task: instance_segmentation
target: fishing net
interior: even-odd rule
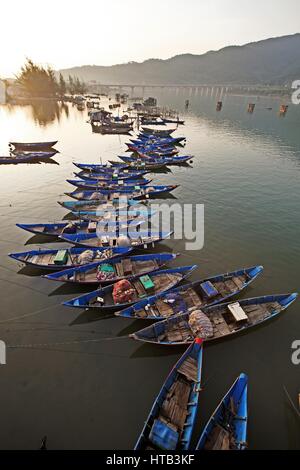
[[[195,310],[190,314],[188,322],[191,329],[195,337],[207,338],[213,336],[213,327],[210,320],[209,319],[201,310]]]
[[[94,252],[91,250],[85,250],[85,251],[81,253],[78,257],[78,263],[81,264],[86,264],[92,262],[94,257]]]
[[[119,304],[132,302],[134,300],[135,296],[135,290],[132,285],[128,280],[122,280],[115,283],[113,289],[113,299],[115,304]]]

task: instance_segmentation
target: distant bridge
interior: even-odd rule
[[[214,94],[221,94],[231,92],[253,92],[261,90],[269,90],[271,91],[273,87],[264,86],[258,85],[243,85],[213,84],[147,84],[137,83],[133,84],[123,83],[124,84],[108,83],[104,84],[100,83],[94,83],[90,85],[92,85],[96,88],[108,88],[115,89],[119,91],[126,89],[131,91],[131,95],[135,94],[134,93],[135,89],[141,89],[144,93],[146,89],[160,89],[187,90],[191,93],[202,93],[204,92]]]

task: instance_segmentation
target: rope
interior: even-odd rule
[[[14,317],[4,320],[0,320],[0,324],[5,323],[12,322],[23,318],[27,318],[31,316],[33,316],[57,306],[61,304],[55,304],[32,312],[18,316]]]
[[[129,337],[125,334],[124,336],[116,337],[99,338],[95,339],[89,339],[70,341],[61,342],[49,343],[37,343],[25,344],[11,345],[7,345],[7,348],[15,349],[18,348],[28,348],[43,347],[47,347],[63,345],[78,344],[85,343],[89,343],[105,341],[110,341],[124,339]]]

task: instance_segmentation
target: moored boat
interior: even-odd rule
[[[76,199],[72,201],[57,201],[59,205],[70,211],[84,211],[92,209],[93,211],[97,210],[97,215],[107,215],[108,212],[115,212],[126,211],[126,208],[130,208],[130,210],[143,209],[148,213],[147,207],[142,204],[136,200],[131,199],[123,198],[116,200],[105,201],[101,203],[101,201],[92,199],[88,200],[80,200]],[[139,210],[138,212],[140,215],[141,213]],[[89,198],[89,192],[88,193]],[[69,193],[66,194],[69,195]]]
[[[119,162],[115,162],[118,164],[115,166],[109,166],[106,164],[102,164],[74,163],[72,164],[81,170],[87,172],[91,172],[92,175],[99,173],[99,177],[103,175],[103,178],[110,179],[119,179],[117,178],[126,179],[141,178],[148,172],[144,170],[138,170],[132,169],[129,171],[126,164]],[[86,179],[94,178],[94,176],[90,176]]]
[[[241,373],[223,398],[206,425],[202,433],[196,446],[196,450],[245,450],[247,447],[247,427],[248,417],[247,400],[248,378],[246,374]]]
[[[172,231],[168,232],[164,231],[138,231],[130,232],[126,231],[122,234],[118,233],[113,234],[109,233],[74,234],[65,234],[60,236],[61,239],[69,243],[80,246],[91,247],[108,247],[123,246],[135,248],[147,248],[148,245],[153,245],[158,242],[168,239],[172,235]]]
[[[103,190],[101,189],[113,191],[123,190],[134,191],[138,188],[145,186],[147,187],[152,180],[119,180],[115,181],[111,180],[105,180],[107,181],[91,178],[93,179],[68,179],[66,180],[68,183],[81,189],[95,189]]]
[[[141,177],[137,177],[135,173],[127,173],[125,177],[123,177],[124,173],[120,176],[117,173],[116,175],[112,174],[101,173],[85,171],[81,171],[79,172],[74,172],[74,175],[78,178],[82,180],[93,180],[98,181],[99,184],[105,186],[103,185],[109,186],[114,185],[125,186],[138,184],[141,185],[145,185],[150,184],[152,180]]]
[[[170,129],[164,129],[162,130],[149,128],[143,126],[142,128],[142,132],[145,134],[150,135],[167,136],[167,137],[171,135],[172,133],[176,131],[176,128]]]
[[[156,271],[145,275],[133,275],[130,280],[126,279],[121,280],[107,286],[64,302],[63,304],[70,307],[98,309],[102,311],[110,310],[112,311],[127,306],[136,302],[141,298],[147,296],[148,292],[158,293],[169,290],[191,274],[197,267],[197,265],[191,265]]]
[[[163,118],[164,123],[166,124],[173,123],[179,125],[184,125],[185,121],[183,120],[178,119],[174,118]]]
[[[160,451],[184,451],[189,450],[193,430],[197,413],[199,394],[201,390],[202,357],[203,351],[201,340],[197,339],[188,348],[175,365],[170,372],[154,402],[141,433],[133,450],[143,451],[147,450]]]
[[[71,220],[64,222],[44,223],[34,224],[23,224],[17,223],[16,226],[24,230],[34,234],[55,237],[65,234],[85,234],[96,233],[100,226],[102,231],[116,230],[117,227],[127,227],[129,222],[131,227],[141,225],[146,219],[139,218],[137,221],[135,218],[128,218],[125,222],[116,220],[114,218],[108,219],[103,217],[99,222],[91,221]]]
[[[86,265],[61,271],[45,276],[47,279],[62,282],[66,282],[89,285],[90,284],[109,284],[124,279],[129,279],[133,276],[141,276],[160,269],[168,263],[176,259],[177,254],[165,253],[158,253],[154,254],[149,254],[115,258],[108,261],[93,262],[93,263]]]
[[[222,302],[230,297],[238,294],[259,276],[263,270],[263,266],[254,266],[214,276],[185,284],[175,289],[166,294],[162,294],[144,299],[127,309],[117,312],[116,315],[128,318],[152,320],[162,320],[169,317],[183,312],[190,308],[202,308]]]
[[[158,170],[165,169],[167,165],[167,163],[162,163],[160,162],[158,163],[154,161],[144,162],[143,160],[142,162],[136,161],[131,161],[127,163],[121,162],[120,161],[120,165],[124,165],[125,164],[127,169],[132,169],[153,171]],[[111,165],[112,164],[117,164],[118,162],[110,160]]]
[[[42,249],[16,253],[10,253],[9,256],[15,260],[36,268],[50,270],[57,270],[61,271],[62,269],[75,267],[91,263],[97,261],[106,261],[116,257],[124,256],[128,254],[133,250],[129,247],[99,248],[81,248],[73,247],[71,248],[49,249]]]
[[[105,189],[101,189],[97,187],[93,187],[91,186],[88,190],[88,184],[86,190],[78,188],[78,189],[72,192],[67,192],[64,194],[76,200],[97,201],[101,201],[106,202],[115,199],[119,200],[123,196],[127,197],[131,199],[146,199],[170,192],[176,189],[179,185],[168,185],[146,186],[136,186],[134,190],[130,189],[110,190]]]
[[[9,146],[13,146],[16,150],[29,151],[41,151],[48,150],[52,148],[56,145],[58,141],[49,141],[47,142],[9,142]]]
[[[57,152],[32,152],[24,153],[18,152],[18,153],[6,156],[0,156],[0,164],[14,164],[36,162],[46,161],[52,158]]]
[[[289,293],[291,294],[270,295],[241,300],[234,302],[223,303],[201,309],[191,310],[168,318],[136,332],[130,336],[134,339],[147,342],[164,345],[178,345],[191,343],[196,337],[200,337],[206,341],[211,341],[228,337],[256,326],[277,316],[289,306],[297,297],[297,293]]]
[[[132,156],[118,156],[123,162],[130,164],[134,164],[136,163],[141,164],[145,163],[147,165],[152,163],[166,165],[175,165],[187,163],[193,160],[193,157],[188,155],[180,156],[162,157],[156,156],[158,157],[143,154],[139,154],[139,158]]]

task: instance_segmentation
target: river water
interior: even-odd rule
[[[37,449],[43,436],[47,435],[49,449],[128,449],[132,448],[163,380],[184,349],[143,345],[123,337],[142,327],[141,322],[61,307],[62,302],[85,290],[52,283],[40,277],[40,273],[22,266],[7,257],[7,253],[42,247],[60,246],[54,242],[30,235],[16,227],[15,223],[61,220],[67,212],[57,204],[71,188],[65,181],[75,171],[71,161],[93,162],[109,160],[124,152],[128,137],[93,134],[87,120],[87,111],[80,111],[72,105],[36,104],[32,106],[0,106],[0,154],[8,154],[7,141],[59,140],[56,164],[43,164],[1,166],[0,204],[1,288],[0,338],[7,344],[7,364],[0,367],[0,395],[1,411],[0,448],[5,449]],[[156,183],[180,184],[174,195],[180,203],[203,203],[205,207],[205,242],[202,250],[186,252],[184,241],[170,240],[161,244],[161,251],[172,250],[183,253],[178,261],[181,265],[197,263],[199,267],[193,275],[193,279],[257,264],[264,264],[264,273],[241,297],[297,291],[299,286],[299,243],[300,106],[290,105],[285,118],[278,115],[280,99],[223,95],[223,110],[218,113],[215,108],[218,97],[207,94],[189,94],[165,90],[156,93],[160,104],[178,109],[186,122],[175,134],[187,136],[187,145],[182,152],[196,155],[191,168],[172,168],[172,173],[154,176]],[[225,392],[241,371],[249,374],[249,449],[300,449],[299,423],[287,400],[283,388],[284,384],[295,402],[300,391],[299,367],[291,363],[291,343],[300,337],[300,319],[297,301],[275,321],[230,340],[204,347],[203,386],[200,399],[195,438]],[[254,114],[247,113],[248,102],[256,102]],[[183,108],[187,97],[190,101],[189,111]],[[103,98],[103,105],[108,106],[108,100]]]

